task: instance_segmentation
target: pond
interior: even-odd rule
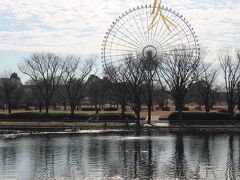
[[[135,132],[131,131],[125,132],[102,132],[98,131],[80,132],[75,134],[63,133],[53,133],[19,134],[20,136],[2,134],[0,140],[0,179],[18,179],[22,180],[33,179],[133,179],[240,179],[240,134],[214,134],[208,133],[203,134],[177,133],[150,132]]]

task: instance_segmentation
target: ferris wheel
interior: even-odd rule
[[[161,18],[157,17],[152,25],[152,12],[154,8],[152,5],[144,5],[146,6],[137,7],[129,10],[125,12],[114,21],[106,33],[104,37],[102,48],[101,57],[102,58],[104,67],[107,68],[110,66],[118,66],[124,63],[125,59],[130,56],[134,58],[141,56],[146,57],[148,52],[151,52],[154,57],[159,57],[167,51],[173,50],[183,45],[187,50],[191,51],[192,56],[198,58],[200,54],[200,50],[198,40],[196,35],[193,29],[186,19],[181,15],[174,10],[167,7],[161,6],[161,12],[172,25],[172,27],[168,27]]]

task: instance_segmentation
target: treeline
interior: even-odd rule
[[[150,54],[147,58],[139,56],[136,57],[128,56],[123,61],[116,63],[107,62],[103,72],[102,79],[96,75],[96,66],[97,56],[92,56],[82,59],[79,57],[73,56],[61,57],[53,53],[36,53],[25,59],[19,65],[19,70],[30,78],[24,86],[16,73],[8,72],[1,73],[0,86],[1,104],[3,108],[7,108],[10,115],[13,108],[26,108],[35,107],[41,111],[44,109],[46,114],[48,114],[50,106],[56,105],[63,106],[65,111],[69,106],[72,115],[81,108],[84,103],[88,102],[94,109],[97,114],[100,109],[104,109],[104,104],[113,104],[120,105],[123,119],[128,105],[134,112],[139,123],[142,104],[147,105],[148,113],[148,123],[151,124],[151,114],[154,104],[166,109],[168,106],[168,98],[174,101],[176,110],[180,113],[180,119],[186,103],[191,102],[197,103],[201,108],[202,104],[208,113],[216,103],[222,101],[222,96],[227,104],[229,113],[233,117],[235,108],[240,101],[240,52],[221,51],[218,58],[221,66],[220,70],[210,64],[204,62],[204,53],[201,54],[200,58],[187,49],[183,46],[177,50],[171,51],[159,57],[152,58]],[[219,73],[223,75],[224,86],[217,84],[216,80],[219,76]]]

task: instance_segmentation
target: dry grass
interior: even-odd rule
[[[152,112],[152,116],[156,116],[161,118],[162,119],[167,119],[169,115],[173,112],[174,112],[174,106],[170,106],[170,111],[165,111],[155,110]],[[146,107],[142,107],[143,111],[141,113],[141,119],[146,119],[147,115],[147,109]],[[70,111],[68,109],[67,111],[61,110],[49,110],[49,113],[70,113]],[[214,106],[214,108],[213,112],[216,112],[222,109],[227,109],[227,106]],[[29,111],[21,110],[13,110],[12,113],[27,112],[40,112],[37,110],[27,110]],[[77,111],[74,113],[82,113],[90,115],[95,114],[95,111]],[[121,110],[117,111],[101,111],[98,113],[121,113]],[[200,112],[193,109],[197,106],[192,105],[190,106],[188,106],[191,112]],[[134,113],[130,108],[129,106],[126,113]],[[6,111],[0,111],[1,114],[6,114],[9,112],[5,110]]]

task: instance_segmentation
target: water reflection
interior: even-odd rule
[[[240,140],[239,135],[235,134],[215,135],[187,135],[182,133],[174,134],[162,134],[154,132],[137,132],[129,133],[102,134],[58,135],[41,135],[24,137],[16,139],[0,139],[0,169],[1,179],[81,179],[85,178],[92,179],[110,179],[114,177],[116,179],[179,179],[240,179]]]

